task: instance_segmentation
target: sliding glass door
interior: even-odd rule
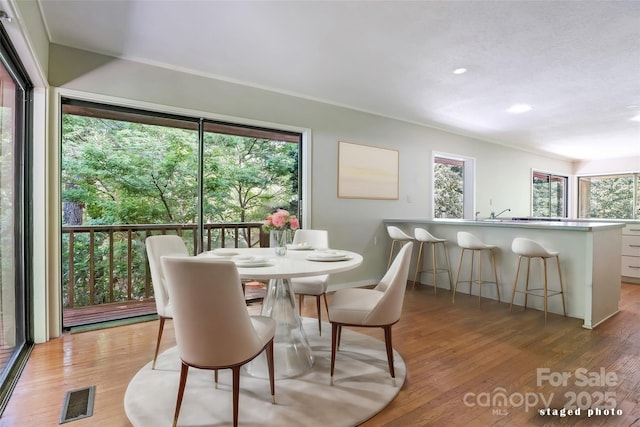
[[[0,402],[0,413],[5,405],[22,363],[28,355],[31,333],[29,329],[28,288],[28,252],[26,244],[29,236],[28,204],[29,178],[25,167],[28,130],[30,125],[30,101],[31,87],[3,29],[0,29],[0,222],[0,379],[1,383]]]
[[[145,237],[154,234],[180,234],[191,253],[226,246],[246,247],[259,245],[262,220],[276,208],[284,208],[299,216],[301,133],[249,126],[65,98],[62,102],[61,160],[62,266],[63,328],[70,328],[84,324],[148,314],[155,311],[144,246]]]

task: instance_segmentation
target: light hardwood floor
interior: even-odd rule
[[[535,425],[640,426],[640,285],[623,284],[621,312],[594,330],[583,329],[579,320],[551,314],[546,326],[540,311],[518,309],[509,315],[508,304],[487,300],[478,305],[477,298],[462,294],[451,304],[451,293],[444,290],[434,296],[432,287],[418,286],[415,290],[408,286],[402,319],[394,328],[394,345],[407,364],[407,378],[397,398],[363,426],[524,426]],[[97,386],[93,417],[72,422],[68,426],[130,426],[123,409],[123,397],[129,380],[152,357],[157,331],[157,321],[65,336],[36,346],[14,393],[0,421],[1,426],[57,426],[65,392],[93,384]],[[537,410],[546,406],[540,399],[550,399],[552,408],[560,408],[571,404],[575,395],[583,415],[562,418],[538,415]],[[586,408],[601,397],[614,404],[622,415],[585,417]],[[172,325],[167,322],[162,349],[175,345]],[[315,316],[314,299],[308,298],[303,309],[303,315]],[[563,372],[571,375],[564,385],[552,384]],[[366,333],[383,339],[381,330],[358,329]],[[538,369],[548,369],[548,376],[538,375]],[[501,395],[507,399],[507,406],[499,406]],[[583,384],[583,377],[601,385]],[[522,404],[522,399],[529,399],[531,407]]]

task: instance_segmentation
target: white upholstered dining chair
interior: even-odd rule
[[[329,317],[332,327],[331,380],[332,385],[333,383],[336,352],[340,344],[341,331],[343,326],[373,327],[381,327],[384,331],[387,357],[390,374],[395,384],[395,372],[393,363],[392,326],[399,321],[401,315],[404,297],[410,265],[413,243],[409,242],[402,247],[388,270],[375,288],[371,289],[356,288],[342,289],[335,292],[329,305]]]
[[[145,242],[147,255],[151,276],[157,313],[159,317],[159,328],[156,346],[152,364],[154,370],[160,345],[165,321],[173,317],[172,306],[170,302],[161,263],[161,257],[166,255],[179,256],[190,256],[181,236],[174,235],[159,235],[147,237]]]
[[[196,257],[162,257],[162,263],[167,281],[167,285],[174,312],[174,326],[178,351],[181,361],[180,377],[173,426],[177,424],[186,383],[189,367],[214,370],[216,385],[218,380],[217,369],[232,369],[233,426],[238,426],[238,412],[240,373],[241,367],[266,350],[272,403],[275,403],[273,345],[276,323],[270,316],[250,316],[247,310],[236,265],[231,261],[213,261],[200,259]]]
[[[290,279],[292,291],[299,296],[299,310],[300,316],[304,298],[304,296],[315,296],[317,311],[319,335],[321,335],[321,304],[320,300],[321,296],[324,298],[325,308],[328,308],[326,294],[329,275],[324,274],[318,276],[295,278]],[[325,249],[329,247],[328,233],[326,230],[304,229],[297,229],[294,235],[293,244],[305,244],[315,249]]]

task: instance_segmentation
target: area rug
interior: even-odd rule
[[[310,426],[326,427],[355,426],[372,417],[393,400],[404,383],[406,371],[404,362],[400,355],[394,351],[396,378],[394,385],[388,371],[384,341],[356,332],[350,328],[343,328],[341,346],[336,359],[334,385],[330,386],[330,352],[331,348],[330,325],[323,322],[324,336],[318,336],[316,319],[303,318],[303,326],[313,351],[315,360],[312,370],[295,378],[276,380],[276,405],[272,404],[268,380],[249,376],[243,369],[240,382],[239,415],[239,426]],[[170,425],[174,413],[179,379],[180,363],[177,348],[173,347],[159,355],[155,370],[151,370],[151,363],[147,364],[133,377],[125,393],[124,404],[127,417],[135,427]],[[178,425],[210,427],[232,425],[232,399],[230,370],[220,370],[218,389],[214,387],[212,371],[190,368],[181,409]]]

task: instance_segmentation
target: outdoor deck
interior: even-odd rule
[[[155,314],[156,310],[155,301],[152,299],[144,301],[130,301],[119,303],[102,304],[76,308],[65,308],[63,311],[63,323],[66,328],[70,328],[84,325]],[[263,299],[266,291],[266,284],[258,282],[245,283],[245,298],[248,304],[256,303]]]

